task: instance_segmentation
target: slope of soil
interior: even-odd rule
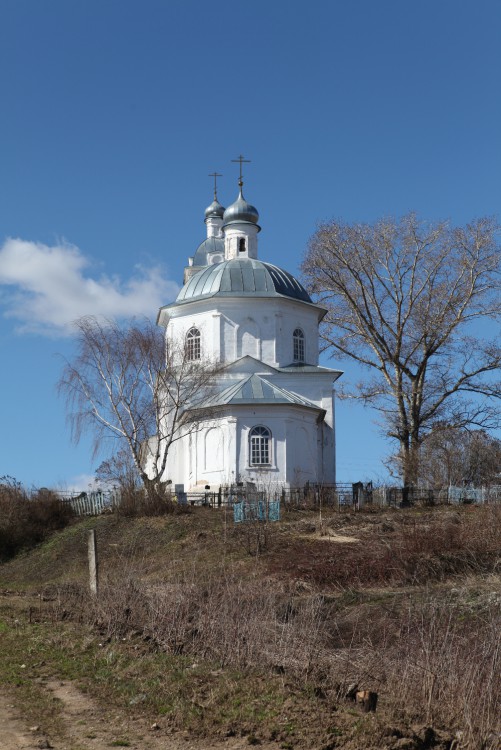
[[[360,513],[299,511],[286,513],[279,524],[234,526],[228,513],[201,508],[188,514],[158,518],[128,519],[108,516],[82,521],[54,535],[45,544],[0,566],[0,726],[5,727],[0,746],[4,749],[51,746],[68,750],[102,750],[106,747],[163,748],[243,748],[256,743],[265,748],[427,750],[493,750],[501,745],[500,665],[495,653],[501,653],[500,508],[444,508]],[[101,594],[96,601],[88,593],[87,538],[90,527],[97,530]],[[366,713],[351,698],[351,685],[379,693],[376,713]]]

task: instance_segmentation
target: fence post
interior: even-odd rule
[[[97,597],[98,593],[98,567],[97,546],[96,533],[94,528],[89,531],[88,544],[89,576],[90,590],[92,595]]]

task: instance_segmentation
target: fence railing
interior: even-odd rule
[[[280,500],[269,500],[263,499],[239,501],[234,503],[233,508],[234,523],[251,522],[275,522],[280,520]]]
[[[372,483],[340,483],[333,485],[306,485],[302,487],[260,488],[251,485],[241,486],[222,486],[216,491],[183,492],[171,497],[175,502],[193,506],[208,506],[214,508],[238,508],[234,512],[235,521],[239,522],[254,513],[275,521],[280,508],[286,510],[309,507],[329,507],[341,511],[345,509],[359,510],[372,507],[388,507],[403,508],[415,505],[430,506],[440,504],[481,504],[501,502],[501,486],[486,488],[462,487],[434,488],[381,486],[373,487]],[[78,516],[97,515],[119,509],[121,501],[120,491],[116,489],[111,491],[73,492],[57,492],[63,502],[69,504]],[[267,508],[264,512],[258,508]]]
[[[76,515],[81,516],[91,515],[91,516],[113,511],[120,505],[120,492],[116,490],[98,491],[74,493],[68,492],[59,492],[57,493],[64,504],[68,504]]]
[[[497,486],[477,488],[468,487],[448,487],[448,499],[450,503],[484,504],[501,502],[501,486]]]

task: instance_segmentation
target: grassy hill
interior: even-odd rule
[[[237,735],[250,744],[267,743],[280,748],[400,748],[464,748],[493,750],[501,745],[501,508],[468,506],[358,512],[295,511],[284,514],[280,524],[233,524],[231,513],[204,508],[162,517],[125,519],[112,515],[79,521],[56,533],[38,547],[0,565],[0,635],[5,658],[0,665],[0,679],[26,713],[39,714],[44,702],[43,680],[68,679],[117,711],[145,718],[173,731],[183,730],[212,743]],[[99,597],[93,599],[87,589],[87,539],[89,528],[96,528],[100,571]],[[377,711],[367,713],[352,699],[355,687],[378,694]],[[44,708],[47,725],[57,732],[58,712],[49,704]]]

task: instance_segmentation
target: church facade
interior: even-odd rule
[[[174,302],[160,309],[157,323],[165,328],[167,347],[182,343],[185,356],[194,362],[216,364],[218,371],[204,404],[207,408],[206,417],[171,445],[164,477],[188,491],[210,485],[211,489],[240,482],[252,482],[258,486],[301,486],[307,483],[335,483],[335,419],[333,383],[342,372],[319,366],[318,328],[326,310],[313,302],[304,287],[288,272],[258,258],[258,212],[242,195],[243,182],[240,177],[238,199],[226,209],[218,202],[216,192],[212,204],[204,211],[207,235],[185,268],[184,285]]]

